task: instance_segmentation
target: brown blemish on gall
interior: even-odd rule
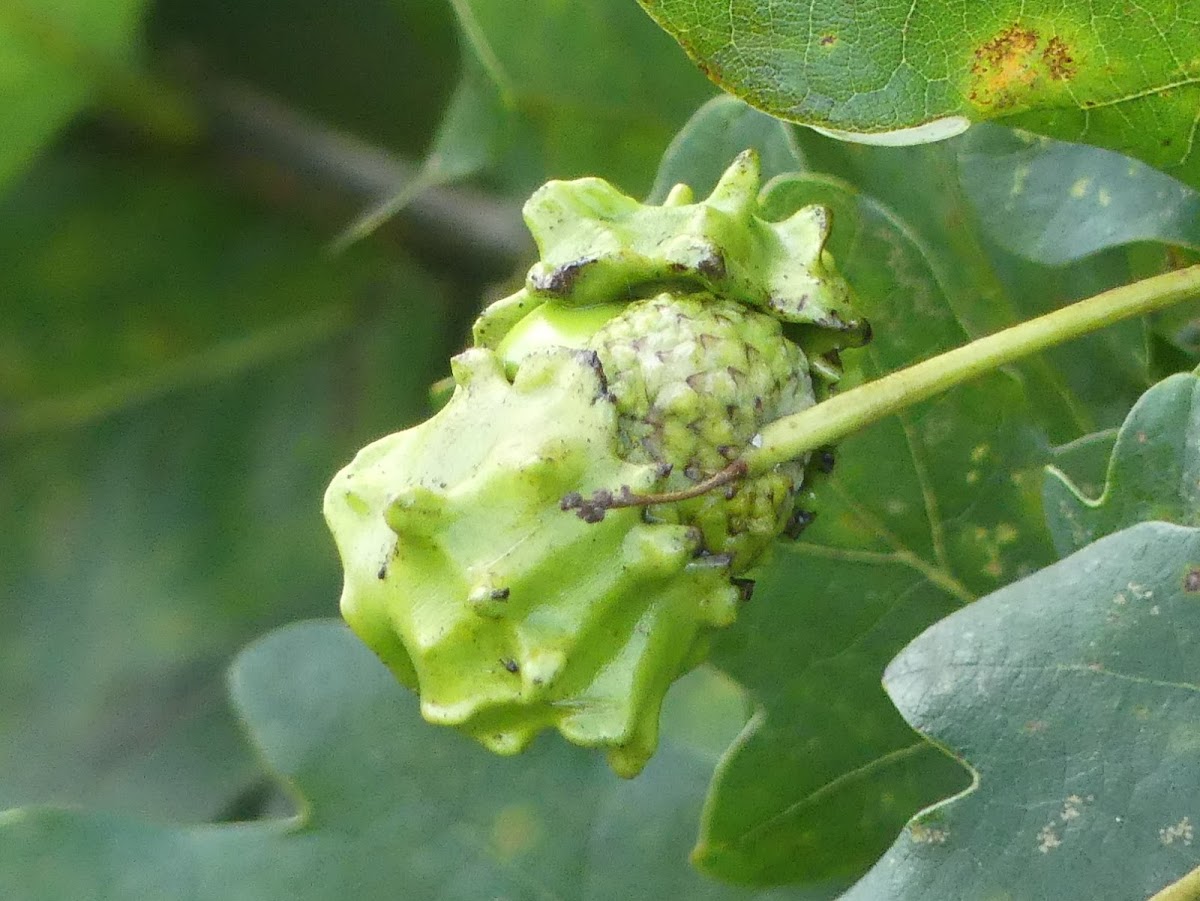
[[[536,291],[548,293],[558,296],[563,296],[569,293],[584,270],[597,261],[593,259],[580,259],[555,268],[550,273],[537,273],[531,277],[532,286]]]

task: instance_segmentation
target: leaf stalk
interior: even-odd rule
[[[751,476],[768,471],[775,466],[836,441],[876,421],[1013,362],[1120,321],[1153,312],[1200,295],[1200,265],[1162,274],[1121,286],[1003,330],[844,392],[804,411],[781,418],[764,428],[741,459]]]

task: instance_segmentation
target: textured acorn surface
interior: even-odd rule
[[[760,429],[781,416],[801,411],[815,402],[806,359],[801,349],[784,337],[779,321],[743,305],[702,292],[686,295],[667,293],[629,304],[623,313],[606,321],[586,345],[596,351],[619,413],[620,455],[631,462],[653,462],[670,466],[666,489],[684,489],[717,472],[739,456]],[[678,503],[652,506],[646,513],[650,519],[696,525],[702,532],[706,552],[733,556],[735,573],[747,567],[778,534],[792,511],[792,502],[803,475],[803,460],[741,482],[732,498],[719,491]]]
[[[477,347],[454,359],[457,389],[446,407],[429,421],[368,446],[332,481],[324,508],[346,570],[341,609],[346,620],[405,684],[420,691],[422,715],[431,722],[460,726],[494,751],[515,754],[542,729],[553,726],[574,743],[606,747],[612,768],[625,776],[637,773],[655,749],[661,700],[672,681],[703,657],[708,631],[733,621],[738,598],[727,565],[697,556],[701,539],[695,527],[644,521],[640,509],[612,510],[601,523],[587,523],[558,509],[558,499],[570,491],[624,484],[640,492],[662,484],[657,465],[621,459],[618,412],[602,380],[594,352],[554,348],[526,356],[511,384],[496,354]]]

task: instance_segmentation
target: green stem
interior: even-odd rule
[[[742,458],[751,475],[766,471],[779,464],[836,441],[876,421],[1007,364],[1130,317],[1147,314],[1200,294],[1200,266],[1191,266],[1113,289],[1043,316],[1028,321],[864,384],[801,412],[775,421],[764,429],[755,444]]]

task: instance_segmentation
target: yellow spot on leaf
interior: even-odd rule
[[[1038,850],[1045,855],[1062,844],[1061,839],[1055,830],[1053,824],[1048,824],[1039,831],[1037,838],[1038,842]]]
[[[1041,476],[1040,471],[1021,470],[1010,473],[1010,480],[1014,486],[1023,491],[1036,491],[1040,492],[1041,482]]]
[[[1081,808],[1084,803],[1084,799],[1078,795],[1073,794],[1066,799],[1061,814],[1060,812],[1059,818],[1063,823],[1067,823],[1073,820],[1078,819],[1081,815]]]
[[[914,842],[925,844],[933,844],[940,845],[945,843],[949,835],[948,831],[938,828],[924,825],[920,823],[915,823],[909,830],[910,836]]]
[[[1044,825],[1037,835],[1038,850],[1045,855],[1063,844],[1063,835],[1060,829],[1069,828],[1071,823],[1083,817],[1083,807],[1094,800],[1093,796],[1083,797],[1077,794],[1072,794],[1065,799],[1061,810],[1056,819],[1052,819]]]
[[[1064,39],[1057,35],[1045,36],[1032,28],[1014,22],[973,50],[967,96],[976,107],[1002,110],[1027,104],[1031,96],[1058,82],[1068,81],[1075,77],[1076,68],[1073,51]]]
[[[1185,816],[1177,823],[1159,830],[1159,838],[1162,845],[1169,846],[1177,842],[1185,845],[1191,845],[1194,835],[1194,830],[1189,817]]]
[[[973,536],[987,560],[982,567],[982,572],[994,579],[1000,579],[1004,571],[1002,559],[1002,549],[1016,541],[1019,536],[1019,532],[1011,523],[1001,523],[991,529],[978,525],[973,532]]]
[[[1031,169],[1030,165],[1018,165],[1013,172],[1013,183],[1010,192],[1010,196],[1018,196],[1024,191]]]
[[[493,821],[491,838],[493,847],[500,858],[507,860],[529,851],[539,843],[541,836],[541,825],[533,808],[528,805],[514,804],[503,808],[497,813]]]
[[[1089,191],[1092,179],[1084,177],[1079,179],[1072,184],[1069,191],[1071,197],[1077,199],[1083,198]]]

